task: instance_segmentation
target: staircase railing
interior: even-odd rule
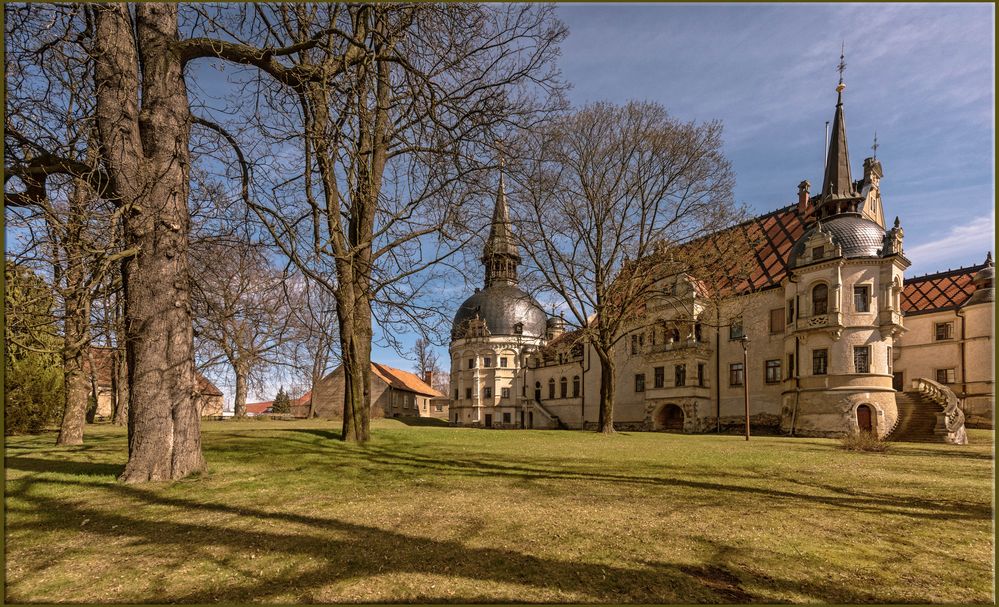
[[[912,383],[913,388],[921,393],[924,397],[942,408],[942,427],[946,442],[954,444],[967,444],[967,438],[964,415],[959,405],[959,400],[949,388],[935,381],[925,378],[915,378]]]
[[[552,422],[553,422],[556,428],[560,428],[562,425],[558,417],[550,412],[540,401],[536,400],[532,401],[532,403],[540,412]]]

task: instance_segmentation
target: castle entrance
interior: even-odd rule
[[[864,404],[857,407],[857,419],[859,430],[862,432],[873,432],[872,417],[872,411],[870,406]]]
[[[658,418],[658,426],[660,430],[665,430],[682,431],[684,423],[684,412],[680,407],[674,404],[667,404],[659,411]]]

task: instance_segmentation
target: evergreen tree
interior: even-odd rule
[[[273,402],[272,408],[272,412],[278,414],[285,414],[290,413],[290,398],[284,390],[282,385]]]
[[[5,266],[5,313],[6,323],[4,393],[5,434],[35,433],[58,422],[63,402],[63,375],[58,349],[58,336],[54,334],[55,320],[52,292],[44,280],[29,270],[8,262]]]

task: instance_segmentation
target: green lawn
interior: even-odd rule
[[[895,444],[887,454],[846,452],[836,440],[722,437],[629,432],[610,437],[571,431],[496,431],[407,426],[395,420],[378,420],[370,447],[340,444],[336,423],[250,421],[205,423],[203,441],[210,472],[179,483],[123,486],[113,480],[127,459],[124,431],[106,426],[89,428],[84,447],[54,447],[54,435],[8,438],[6,452],[6,598],[8,602],[586,602],[639,603],[760,602],[989,603],[993,601],[992,431],[972,431],[971,446]]]

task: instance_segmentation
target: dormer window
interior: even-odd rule
[[[820,246],[813,247],[812,252],[812,259],[817,260],[822,259],[824,255],[824,246],[820,245]]]
[[[514,333],[518,335],[524,334],[523,333],[523,323],[522,323],[517,322],[514,326]]]

